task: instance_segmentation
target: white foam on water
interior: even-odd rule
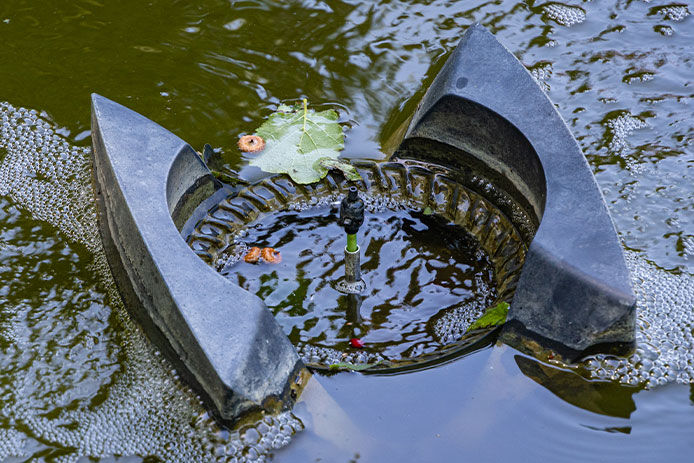
[[[26,436],[18,431],[11,429],[0,429],[0,461],[5,461],[8,457],[22,455],[22,450],[26,444]]]
[[[689,256],[694,256],[694,235],[687,235],[689,236],[685,236],[682,240],[682,244],[684,253]]]
[[[541,7],[545,15],[559,24],[563,26],[570,27],[574,25],[582,23],[586,20],[586,11],[581,7],[559,3],[549,3]]]
[[[655,7],[651,10],[650,14],[660,15],[663,19],[678,22],[682,21],[691,14],[690,13],[687,5],[683,4],[671,4],[667,5]]]
[[[625,156],[630,149],[630,145],[628,141],[629,136],[636,130],[647,127],[649,125],[637,117],[626,112],[625,111],[613,118],[608,119],[604,123],[607,138],[609,139],[608,150],[619,155]]]
[[[666,272],[649,263],[637,253],[628,251],[625,256],[632,275],[632,284],[637,297],[637,347],[634,354],[627,358],[602,355],[594,356],[586,360],[585,365],[593,378],[614,380],[633,385],[639,384],[649,388],[672,382],[685,384],[694,383],[694,276],[685,273],[677,274]]]
[[[435,322],[434,329],[436,336],[440,343],[444,345],[459,341],[464,336],[471,325],[484,314],[485,310],[488,308],[483,299],[478,298],[471,302],[454,308],[445,314]],[[482,293],[487,294],[492,290],[486,286],[485,282],[478,278],[476,284]]]
[[[553,66],[551,62],[545,61],[540,61],[527,67],[528,70],[535,79],[535,80],[539,82],[544,81],[548,79],[552,76],[553,72]]]
[[[100,246],[96,225],[96,215],[90,183],[91,162],[88,148],[74,147],[56,132],[57,128],[34,110],[15,107],[0,101],[0,148],[5,148],[6,154],[0,166],[0,195],[5,195],[30,212],[35,219],[47,222],[56,227],[72,241],[82,243],[94,253]]]
[[[667,25],[658,25],[654,27],[654,30],[664,36],[669,36],[673,35],[675,31],[674,30],[671,26]]]
[[[375,364],[388,359],[381,354],[360,351],[350,352],[344,352],[330,347],[318,346],[307,344],[301,344],[296,347],[299,354],[303,361],[308,364],[316,364],[324,366],[334,364],[345,363],[357,365]]]

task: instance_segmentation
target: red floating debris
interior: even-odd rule
[[[358,348],[362,348],[364,347],[364,343],[361,339],[357,338],[354,338],[350,339],[350,345],[353,347]]]

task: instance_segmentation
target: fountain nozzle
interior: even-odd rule
[[[347,235],[347,244],[345,248],[345,278],[336,284],[339,291],[349,294],[357,294],[361,292],[365,289],[365,284],[361,278],[360,269],[360,260],[359,247],[357,243],[356,234],[364,221],[364,213],[365,205],[362,199],[359,198],[357,187],[350,187],[347,196],[341,201],[340,214],[338,223],[344,228]]]
[[[345,230],[348,235],[355,235],[364,221],[364,212],[365,206],[363,201],[359,197],[357,188],[353,186],[349,188],[347,196],[342,200],[340,210],[339,224],[344,227]]]

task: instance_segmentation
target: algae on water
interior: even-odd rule
[[[329,369],[332,371],[364,371],[380,365],[383,361],[379,361],[374,363],[356,364],[349,363],[345,362],[334,363],[329,365]]]
[[[467,332],[477,329],[500,325],[505,323],[508,314],[509,304],[505,302],[501,302],[496,305],[488,308],[480,318],[479,318],[468,327]]]

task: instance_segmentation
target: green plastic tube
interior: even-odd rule
[[[357,239],[357,235],[355,234],[347,234],[347,245],[346,250],[349,252],[355,252],[358,250]]]

